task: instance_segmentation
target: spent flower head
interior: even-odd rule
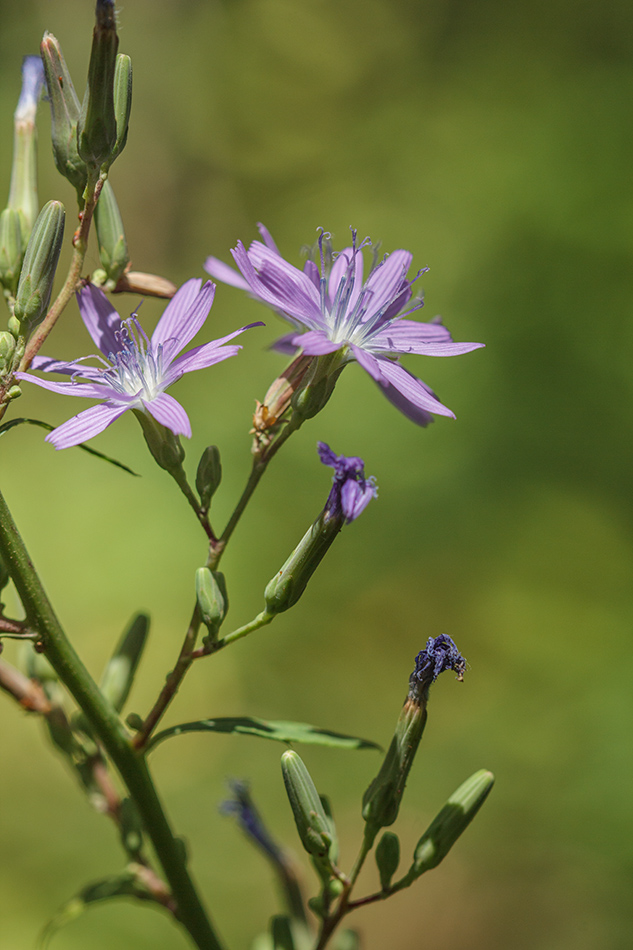
[[[411,252],[398,249],[378,261],[376,254],[369,275],[364,279],[363,249],[372,246],[368,238],[358,244],[356,231],[352,230],[352,245],[336,254],[331,249],[329,233],[321,232],[318,242],[319,267],[313,260],[307,260],[302,271],[284,260],[267,229],[260,223],[259,228],[263,241],[254,241],[247,250],[241,242],[231,251],[241,274],[212,256],[205,261],[205,268],[212,277],[244,290],[273,309],[293,325],[294,331],[277,341],[275,348],[287,353],[301,352],[315,357],[338,353],[342,362],[357,361],[376,383],[387,398],[404,414],[419,425],[427,425],[435,414],[454,417],[452,411],[442,404],[427,385],[404,368],[398,360],[404,355],[450,356],[462,354],[483,346],[479,343],[455,343],[439,320],[423,323],[405,318],[423,306],[422,296],[413,297],[413,285],[425,268],[409,280],[407,276],[412,260]]]
[[[348,523],[356,519],[378,493],[374,475],[366,478],[363,459],[356,457],[347,457],[343,455],[336,455],[326,443],[318,442],[318,451],[321,463],[334,468],[333,484],[324,509],[327,518],[344,516]]]
[[[236,354],[242,347],[224,345],[248,328],[263,324],[254,322],[221,338],[181,353],[202,326],[212,305],[215,287],[210,281],[203,284],[199,279],[191,279],[181,286],[164,311],[151,337],[147,337],[135,314],[123,321],[102,291],[88,284],[76,294],[84,325],[103,356],[91,356],[67,362],[37,356],[32,363],[32,369],[69,375],[71,381],[52,381],[26,373],[17,373],[17,377],[58,393],[103,400],[100,404],[83,411],[52,431],[45,439],[59,449],[74,446],[97,435],[128,410],[137,410],[147,414],[176,435],[191,436],[190,422],[183,407],[165,390],[186,373],[208,367]],[[85,365],[87,359],[97,359],[99,366]],[[87,382],[75,382],[80,377]]]

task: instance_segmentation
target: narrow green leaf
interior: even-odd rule
[[[173,736],[194,732],[209,732],[253,735],[289,744],[296,742],[349,749],[366,749],[371,748],[380,750],[380,746],[369,740],[342,734],[304,723],[285,721],[268,721],[252,717],[225,717],[184,723],[165,730],[155,735],[148,745],[148,749]]]
[[[77,895],[66,903],[44,929],[41,935],[38,945],[38,950],[45,950],[54,934],[62,927],[79,917],[92,904],[118,898],[129,897],[145,901],[156,901],[151,893],[143,887],[131,871],[127,870],[118,875],[106,878],[88,885],[81,890]]]
[[[102,693],[112,704],[119,713],[122,709],[128,697],[145,644],[149,628],[149,617],[143,613],[135,615],[121,637],[105,670],[100,687]]]
[[[56,427],[43,421],[29,418],[17,418],[0,425],[0,437],[8,431],[16,426],[23,424],[28,424],[37,426],[45,429],[50,432]],[[79,444],[76,447],[90,454],[119,468],[136,477],[139,477],[137,473],[123,463],[104,454],[84,444]]]

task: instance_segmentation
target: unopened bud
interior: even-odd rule
[[[129,271],[122,275],[114,289],[115,293],[129,292],[166,299],[170,299],[175,295],[177,288],[175,284],[163,276],[140,272]]]
[[[331,849],[335,843],[332,824],[325,812],[317,791],[306,767],[300,757],[293,750],[282,754],[282,771],[286,789],[299,835],[305,849],[315,858],[327,863]]]
[[[196,595],[202,621],[208,629],[211,639],[215,640],[228,608],[228,601],[224,576],[221,572],[213,572],[206,567],[201,567],[196,572]]]
[[[414,853],[414,860],[409,876],[414,879],[440,863],[473,819],[484,802],[494,783],[494,774],[483,769],[475,773],[460,786],[448,800],[417,844]]]
[[[215,494],[221,482],[222,474],[222,469],[219,450],[217,446],[211,445],[206,448],[201,457],[198,466],[196,476],[196,488],[200,498],[201,506],[204,511],[208,510],[212,496]]]
[[[14,337],[9,331],[2,331],[0,334],[0,376],[8,371],[12,365],[16,342]]]
[[[149,619],[147,615],[142,613],[135,616],[123,634],[115,649],[114,653],[107,665],[103,675],[100,687],[101,692],[118,712],[122,709],[128,697],[145,645],[149,629]]]
[[[387,890],[398,867],[400,859],[400,845],[398,836],[390,832],[385,832],[381,838],[376,848],[375,857],[380,877],[381,886],[383,890]]]
[[[42,209],[36,221],[27,246],[16,294],[14,314],[27,332],[39,324],[45,315],[50,299],[64,233],[65,209],[59,201],[49,201]]]
[[[266,612],[273,615],[286,611],[297,603],[304,591],[310,579],[335,539],[344,522],[344,518],[324,518],[322,514],[306,533],[293,552],[278,572],[270,581],[265,589],[264,595]]]
[[[80,201],[87,182],[87,168],[85,162],[79,155],[77,145],[77,126],[80,110],[80,103],[58,41],[51,33],[45,33],[40,47],[51,108],[51,130],[54,159],[58,171],[75,187]]]
[[[184,475],[182,464],[185,454],[179,438],[170,430],[157,421],[149,413],[134,408],[134,412],[141,425],[146,442],[151,453],[158,465],[167,471],[177,480]]]
[[[114,108],[114,78],[118,45],[118,37],[116,31],[114,0],[97,0],[96,11],[96,22],[93,33],[92,51],[89,65],[87,89],[77,124],[77,144],[79,156],[89,165],[100,167],[112,160],[117,138],[116,122]]]
[[[113,91],[116,133],[116,139],[110,163],[121,153],[127,142],[128,130],[132,99],[132,66],[130,57],[125,54],[118,54],[116,59]]]
[[[129,263],[129,253],[122,219],[114,193],[109,181],[105,180],[95,209],[94,216],[100,259],[105,276],[102,283],[108,290],[112,290],[124,272]]]
[[[37,109],[44,83],[44,72],[42,62],[38,56],[28,56],[23,59],[22,72],[22,90],[14,116],[14,150],[8,207],[20,213],[21,221],[22,252],[24,251],[39,209],[37,191],[37,133],[35,121]]]
[[[338,351],[333,354],[329,354],[319,357],[312,362],[309,372],[293,396],[291,402],[294,416],[302,422],[317,415],[326,405],[334,389],[339,376],[344,366]]]
[[[8,207],[0,214],[0,284],[13,296],[15,295],[21,267],[23,254],[21,227],[21,216],[17,210]]]

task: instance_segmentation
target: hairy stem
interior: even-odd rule
[[[0,551],[9,570],[31,625],[39,632],[45,655],[86,716],[118,771],[136,805],[177,904],[177,916],[199,950],[221,950],[221,946],[190,877],[182,844],[174,835],[155,788],[145,761],[134,750],[127,732],[116,711],[104,698],[66,636],[41,583],[3,497],[0,492]]]

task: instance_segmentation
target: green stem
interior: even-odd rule
[[[181,842],[174,836],[144,760],[133,750],[127,731],[113,707],[106,701],[64,633],[41,583],[3,497],[0,492],[0,550],[9,570],[31,625],[38,630],[47,658],[86,716],[116,767],[136,804],[176,901],[178,918],[189,933],[199,950],[221,950],[221,946],[209,920],[187,870]]]
[[[258,629],[270,623],[274,618],[275,614],[270,614],[264,611],[252,620],[252,621],[230,633],[213,645],[209,652],[214,653],[228,645],[244,637]]]
[[[351,910],[350,899],[353,888],[367,856],[371,850],[376,836],[366,824],[364,839],[345,888],[335,912],[331,916],[324,918],[315,950],[323,950],[326,946],[334,931],[346,914]]]

